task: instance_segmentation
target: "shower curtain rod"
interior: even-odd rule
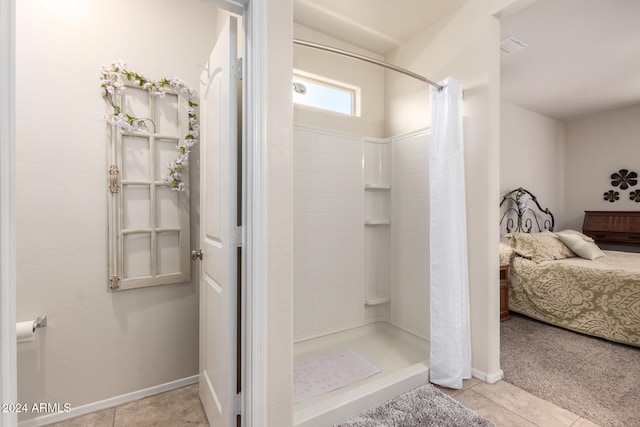
[[[298,39],[293,39],[293,44],[325,51],[345,56],[384,67],[406,75],[426,83],[436,88],[440,91],[444,88],[440,85],[420,75],[400,67],[369,57],[333,47]]]

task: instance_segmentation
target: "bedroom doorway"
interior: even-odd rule
[[[628,78],[607,74],[611,64],[630,63],[629,69],[638,70],[637,62],[616,59],[620,53],[609,48],[625,42],[624,33],[637,34],[637,28],[625,29],[630,17],[640,14],[637,3],[624,1],[614,7],[598,1],[550,0],[529,1],[521,0],[501,14],[501,97],[500,198],[509,191],[522,186],[534,192],[543,207],[548,207],[556,219],[555,232],[569,229],[581,231],[590,211],[606,211],[610,218],[614,211],[638,211],[638,206],[628,197],[633,188],[622,190],[611,183],[610,176],[629,164],[625,161],[635,150],[615,140],[635,138],[626,134],[625,120],[637,122],[638,95],[624,103],[616,94],[623,91]],[[545,384],[547,390],[557,390],[546,399],[598,424],[637,424],[638,415],[619,407],[615,398],[605,403],[606,396],[634,395],[634,391],[608,392],[604,388],[608,378],[634,376],[630,362],[618,364],[615,360],[626,360],[623,353],[630,353],[637,360],[637,346],[618,343],[637,334],[615,326],[617,338],[611,342],[589,336],[607,328],[596,319],[600,316],[613,326],[621,315],[602,314],[595,302],[581,321],[594,329],[583,333],[573,332],[576,328],[550,325],[521,314],[522,301],[513,301],[511,319],[501,323],[501,365],[505,380],[537,396],[543,396],[521,375],[526,371],[530,378],[544,378],[555,383]],[[540,346],[534,337],[545,334],[551,347],[552,336],[562,335],[553,352]],[[556,300],[536,304],[548,306],[558,303],[569,292],[565,282],[560,285],[558,280]],[[587,389],[592,395],[604,396],[600,402],[570,394]],[[610,188],[621,197],[610,202],[602,197]],[[514,261],[510,273],[512,281],[520,282],[516,269]],[[516,354],[517,347],[526,347],[529,358]],[[583,350],[575,350],[574,341],[585,340]],[[598,158],[589,168],[584,168],[586,158]],[[604,358],[612,362],[598,369],[598,361]],[[569,399],[584,402],[580,407],[570,406]],[[611,352],[602,348],[586,350],[592,344],[607,347]],[[572,360],[563,359],[559,353],[576,355]],[[585,88],[607,88],[599,94]],[[528,281],[542,288],[542,279]],[[590,366],[590,372],[581,371],[582,366]],[[607,295],[607,302],[616,299]],[[571,307],[578,311],[578,303]],[[565,385],[573,390],[563,390]]]

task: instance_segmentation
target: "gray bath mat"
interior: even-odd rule
[[[496,427],[493,423],[467,408],[452,398],[441,392],[431,385],[427,384],[399,396],[375,408],[369,410],[336,425],[335,427],[457,427],[463,426],[478,427]]]

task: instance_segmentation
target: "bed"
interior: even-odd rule
[[[554,217],[548,209],[543,209],[533,194],[524,188],[519,188],[506,194],[501,201],[501,232],[506,238],[501,244],[501,262],[510,263],[509,286],[509,309],[513,311],[559,327],[620,343],[640,347],[640,253],[601,250],[591,238],[575,230],[554,231]]]

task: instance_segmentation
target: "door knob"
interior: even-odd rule
[[[191,252],[191,259],[195,261],[196,260],[198,259],[201,260],[203,259],[203,253],[201,249],[197,250],[199,251],[195,251],[195,250]]]

